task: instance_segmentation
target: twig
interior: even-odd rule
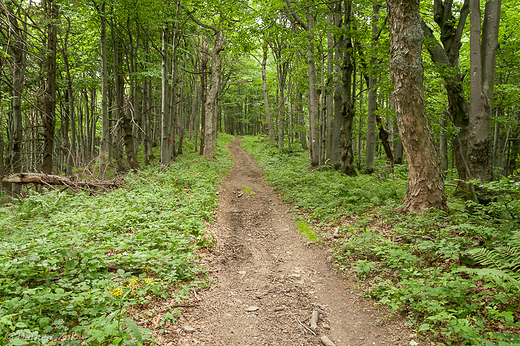
[[[297,320],[296,320],[299,324],[307,330],[311,332],[312,334],[316,336],[317,334],[309,328],[304,325],[304,324]]]
[[[394,237],[394,239],[398,239],[404,237],[413,237],[417,238],[428,239],[433,241],[434,239],[432,237],[419,235],[409,234],[406,234],[402,235]]]

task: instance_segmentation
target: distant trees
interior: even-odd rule
[[[327,165],[351,175],[392,170],[393,164],[401,164],[403,143],[411,180],[409,187],[426,191],[420,184],[424,177],[438,191],[442,190],[443,171],[460,180],[459,187],[467,190],[469,179],[491,180],[494,173],[508,174],[517,164],[515,160],[520,151],[518,105],[518,33],[513,29],[515,4],[508,0],[488,2],[435,0],[432,4],[423,3],[415,27],[425,39],[413,51],[425,46],[424,79],[406,79],[406,68],[419,68],[410,62],[397,72],[395,61],[390,65],[388,51],[398,57],[395,36],[402,34],[387,24],[400,22],[391,12],[393,1],[365,4],[342,0],[326,3],[309,0],[270,0],[259,3],[210,1],[202,8],[188,2],[117,0],[92,0],[73,5],[61,0],[46,0],[39,3],[9,0],[1,4],[0,67],[0,135],[1,172],[42,171],[71,175],[78,169],[103,175],[108,172],[142,168],[136,158],[142,151],[145,165],[155,161],[152,148],[159,147],[160,163],[167,166],[181,151],[185,136],[196,141],[195,150],[212,159],[218,131],[236,134],[265,134],[279,147],[298,145],[309,151],[312,167]],[[411,210],[429,206],[406,200]],[[404,103],[413,99],[419,103],[405,111]],[[417,136],[417,144],[410,144],[410,130]],[[444,163],[441,171],[437,167],[437,158]],[[465,25],[471,15],[471,28]],[[419,69],[409,76],[418,77]],[[9,188],[18,193],[18,185]],[[435,201],[431,206],[443,206]]]

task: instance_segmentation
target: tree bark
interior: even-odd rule
[[[203,155],[205,159],[210,159],[214,158],[214,151],[216,147],[216,128],[214,122],[216,116],[217,118],[217,99],[220,86],[221,66],[221,62],[222,58],[220,54],[224,49],[224,42],[222,30],[216,30],[215,39],[212,55],[211,77],[210,82],[210,88],[205,103],[205,142]]]
[[[390,41],[390,70],[394,87],[394,99],[398,121],[399,131],[408,160],[409,175],[407,191],[403,203],[408,210],[419,211],[429,208],[446,209],[446,199],[444,193],[444,177],[437,148],[432,136],[430,126],[425,112],[423,82],[422,50],[423,34],[421,28],[421,19],[419,13],[419,0],[387,0],[389,15]]]
[[[368,86],[369,90],[368,99],[367,135],[366,140],[366,160],[365,164],[367,173],[372,173],[374,169],[376,146],[376,121],[377,99],[377,88],[374,73],[370,73],[368,77]],[[377,46],[378,35],[379,29],[379,18],[380,4],[376,5],[373,5],[372,26],[372,40],[371,44],[373,51]],[[371,60],[371,64],[375,65],[376,61],[376,57],[374,55]]]
[[[205,38],[203,38],[202,58],[201,67],[202,72],[201,77],[201,110],[200,121],[201,131],[200,136],[201,134],[200,149],[200,155],[204,155],[205,139],[206,113],[206,107],[205,107],[207,96],[207,74],[206,76],[207,69],[207,44]]]
[[[101,5],[101,30],[100,34],[101,50],[101,66],[102,64],[101,78],[102,116],[102,124],[100,145],[99,154],[99,168],[101,177],[105,178],[106,170],[106,159],[108,136],[109,127],[108,124],[108,77],[107,66],[106,43],[106,21],[105,2],[103,1]]]
[[[327,124],[326,129],[327,133],[326,138],[326,160],[332,160],[333,144],[333,128],[334,112],[333,97],[334,91],[332,87],[333,80],[332,76],[334,72],[333,59],[334,38],[332,33],[327,33],[327,71],[326,94],[326,104]],[[334,14],[328,14],[328,21],[330,25],[334,24]]]
[[[309,112],[309,136],[310,146],[311,166],[319,166],[319,134],[318,115],[319,117],[318,100],[316,66],[314,56],[314,34],[312,33],[314,26],[314,16],[308,12],[307,14],[308,35],[309,37],[307,57],[308,68],[309,102],[308,110]]]
[[[53,156],[56,114],[55,110],[56,102],[56,59],[57,37],[56,27],[54,22],[58,17],[58,8],[54,0],[45,0],[45,14],[47,21],[47,50],[45,64],[46,77],[45,84],[45,88],[43,98],[43,107],[42,117],[44,142],[43,147],[43,155],[41,171],[51,175],[53,167]]]
[[[269,102],[269,97],[268,93],[267,84],[266,66],[268,55],[268,48],[266,44],[263,47],[263,58],[261,63],[262,73],[262,85],[264,101],[264,105],[266,113],[266,118],[268,129],[269,138],[271,143],[275,143],[275,136],[270,109]]]
[[[353,122],[355,114],[353,107],[352,96],[352,75],[354,67],[352,63],[352,56],[353,52],[352,45],[352,41],[350,36],[346,35],[344,39],[346,40],[346,48],[347,48],[343,54],[342,69],[342,88],[343,86],[342,99],[341,117],[340,134],[341,154],[340,158],[341,162],[340,170],[347,175],[355,175],[356,173],[353,163],[354,155],[353,156],[352,135]],[[344,4],[345,9],[344,14],[345,18],[343,24],[345,29],[350,29],[352,17],[352,8],[350,2],[346,0]]]
[[[9,12],[9,21],[11,32],[12,32],[10,49],[13,56],[13,89],[12,108],[13,130],[9,145],[11,149],[10,162],[11,160],[11,169],[13,173],[20,173],[22,170],[22,156],[23,126],[22,111],[21,107],[22,103],[22,95],[25,83],[26,57],[26,44],[27,28],[25,24],[21,29],[10,2],[6,2],[6,8]],[[21,191],[19,184],[11,184],[11,192],[16,195],[19,195]]]
[[[162,32],[162,49],[161,78],[161,149],[161,165],[168,165],[170,161],[169,151],[170,129],[170,121],[169,106],[168,102],[169,98],[168,71],[168,49],[167,45],[168,37],[168,27],[165,25]]]
[[[431,58],[436,64],[440,64],[447,73],[442,75],[447,93],[449,106],[449,113],[453,126],[458,130],[452,140],[453,151],[455,158],[455,163],[460,181],[458,185],[466,190],[466,185],[464,181],[470,179],[471,175],[467,161],[467,147],[469,131],[469,105],[465,96],[462,83],[463,79],[460,69],[459,62],[459,58],[463,31],[469,11],[469,0],[465,0],[460,12],[458,22],[454,17],[452,13],[452,1],[435,0],[434,5],[434,19],[441,31],[440,39],[442,43],[442,47],[437,41],[431,29],[422,21],[422,25],[424,34],[427,39],[427,48],[430,54]]]
[[[468,146],[468,163],[472,178],[490,182],[493,178],[492,163],[492,144],[491,125],[494,82],[495,78],[495,69],[501,6],[501,0],[491,0],[486,3],[484,20],[481,33],[480,0],[470,0],[470,60],[471,70],[470,85],[470,108]]]

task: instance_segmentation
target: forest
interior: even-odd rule
[[[205,227],[213,221],[219,198],[218,187],[234,162],[225,146],[236,136],[244,136],[243,147],[265,171],[266,179],[292,208],[297,218],[308,230],[310,242],[331,245],[338,269],[356,277],[363,293],[388,310],[388,320],[404,318],[420,339],[435,345],[516,345],[520,343],[520,122],[517,105],[520,101],[520,2],[516,0],[405,1],[227,0],[3,0],[0,4],[0,290],[0,345],[59,344],[153,344],[158,336],[139,324],[135,307],[172,296],[180,301],[205,284],[204,269],[195,259],[198,250],[215,245]],[[162,323],[174,323],[177,312],[164,315]]]

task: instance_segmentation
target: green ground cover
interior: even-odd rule
[[[242,144],[264,170],[269,183],[289,202],[294,205],[299,218],[309,222],[320,233],[329,233],[338,226],[342,238],[335,243],[334,255],[340,269],[359,278],[359,286],[379,305],[385,305],[388,311],[380,320],[403,316],[422,340],[429,339],[438,345],[520,345],[520,173],[486,185],[495,195],[490,204],[484,205],[464,201],[448,191],[450,212],[433,211],[421,214],[412,214],[401,211],[399,203],[406,192],[407,176],[406,165],[396,166],[393,173],[388,172],[382,161],[376,170],[376,174],[348,177],[328,168],[311,169],[307,152],[295,146],[279,150],[261,137],[246,137]]]
[[[205,223],[212,220],[218,198],[217,188],[233,161],[224,145],[233,137],[219,135],[219,146],[216,151],[217,160],[205,160],[195,154],[185,154],[167,169],[156,164],[125,177],[126,185],[103,195],[74,194],[66,192],[49,191],[43,194],[32,192],[29,197],[5,204],[0,209],[0,345],[79,345],[85,341],[89,345],[119,344],[124,345],[148,344],[150,339],[149,331],[139,328],[127,312],[127,307],[149,303],[150,299],[175,297],[178,301],[185,298],[194,287],[204,284],[203,268],[194,264],[196,249],[212,244],[212,237],[205,232]],[[108,270],[110,264],[126,268],[112,272]],[[193,152],[192,143],[188,143],[184,152]]]

